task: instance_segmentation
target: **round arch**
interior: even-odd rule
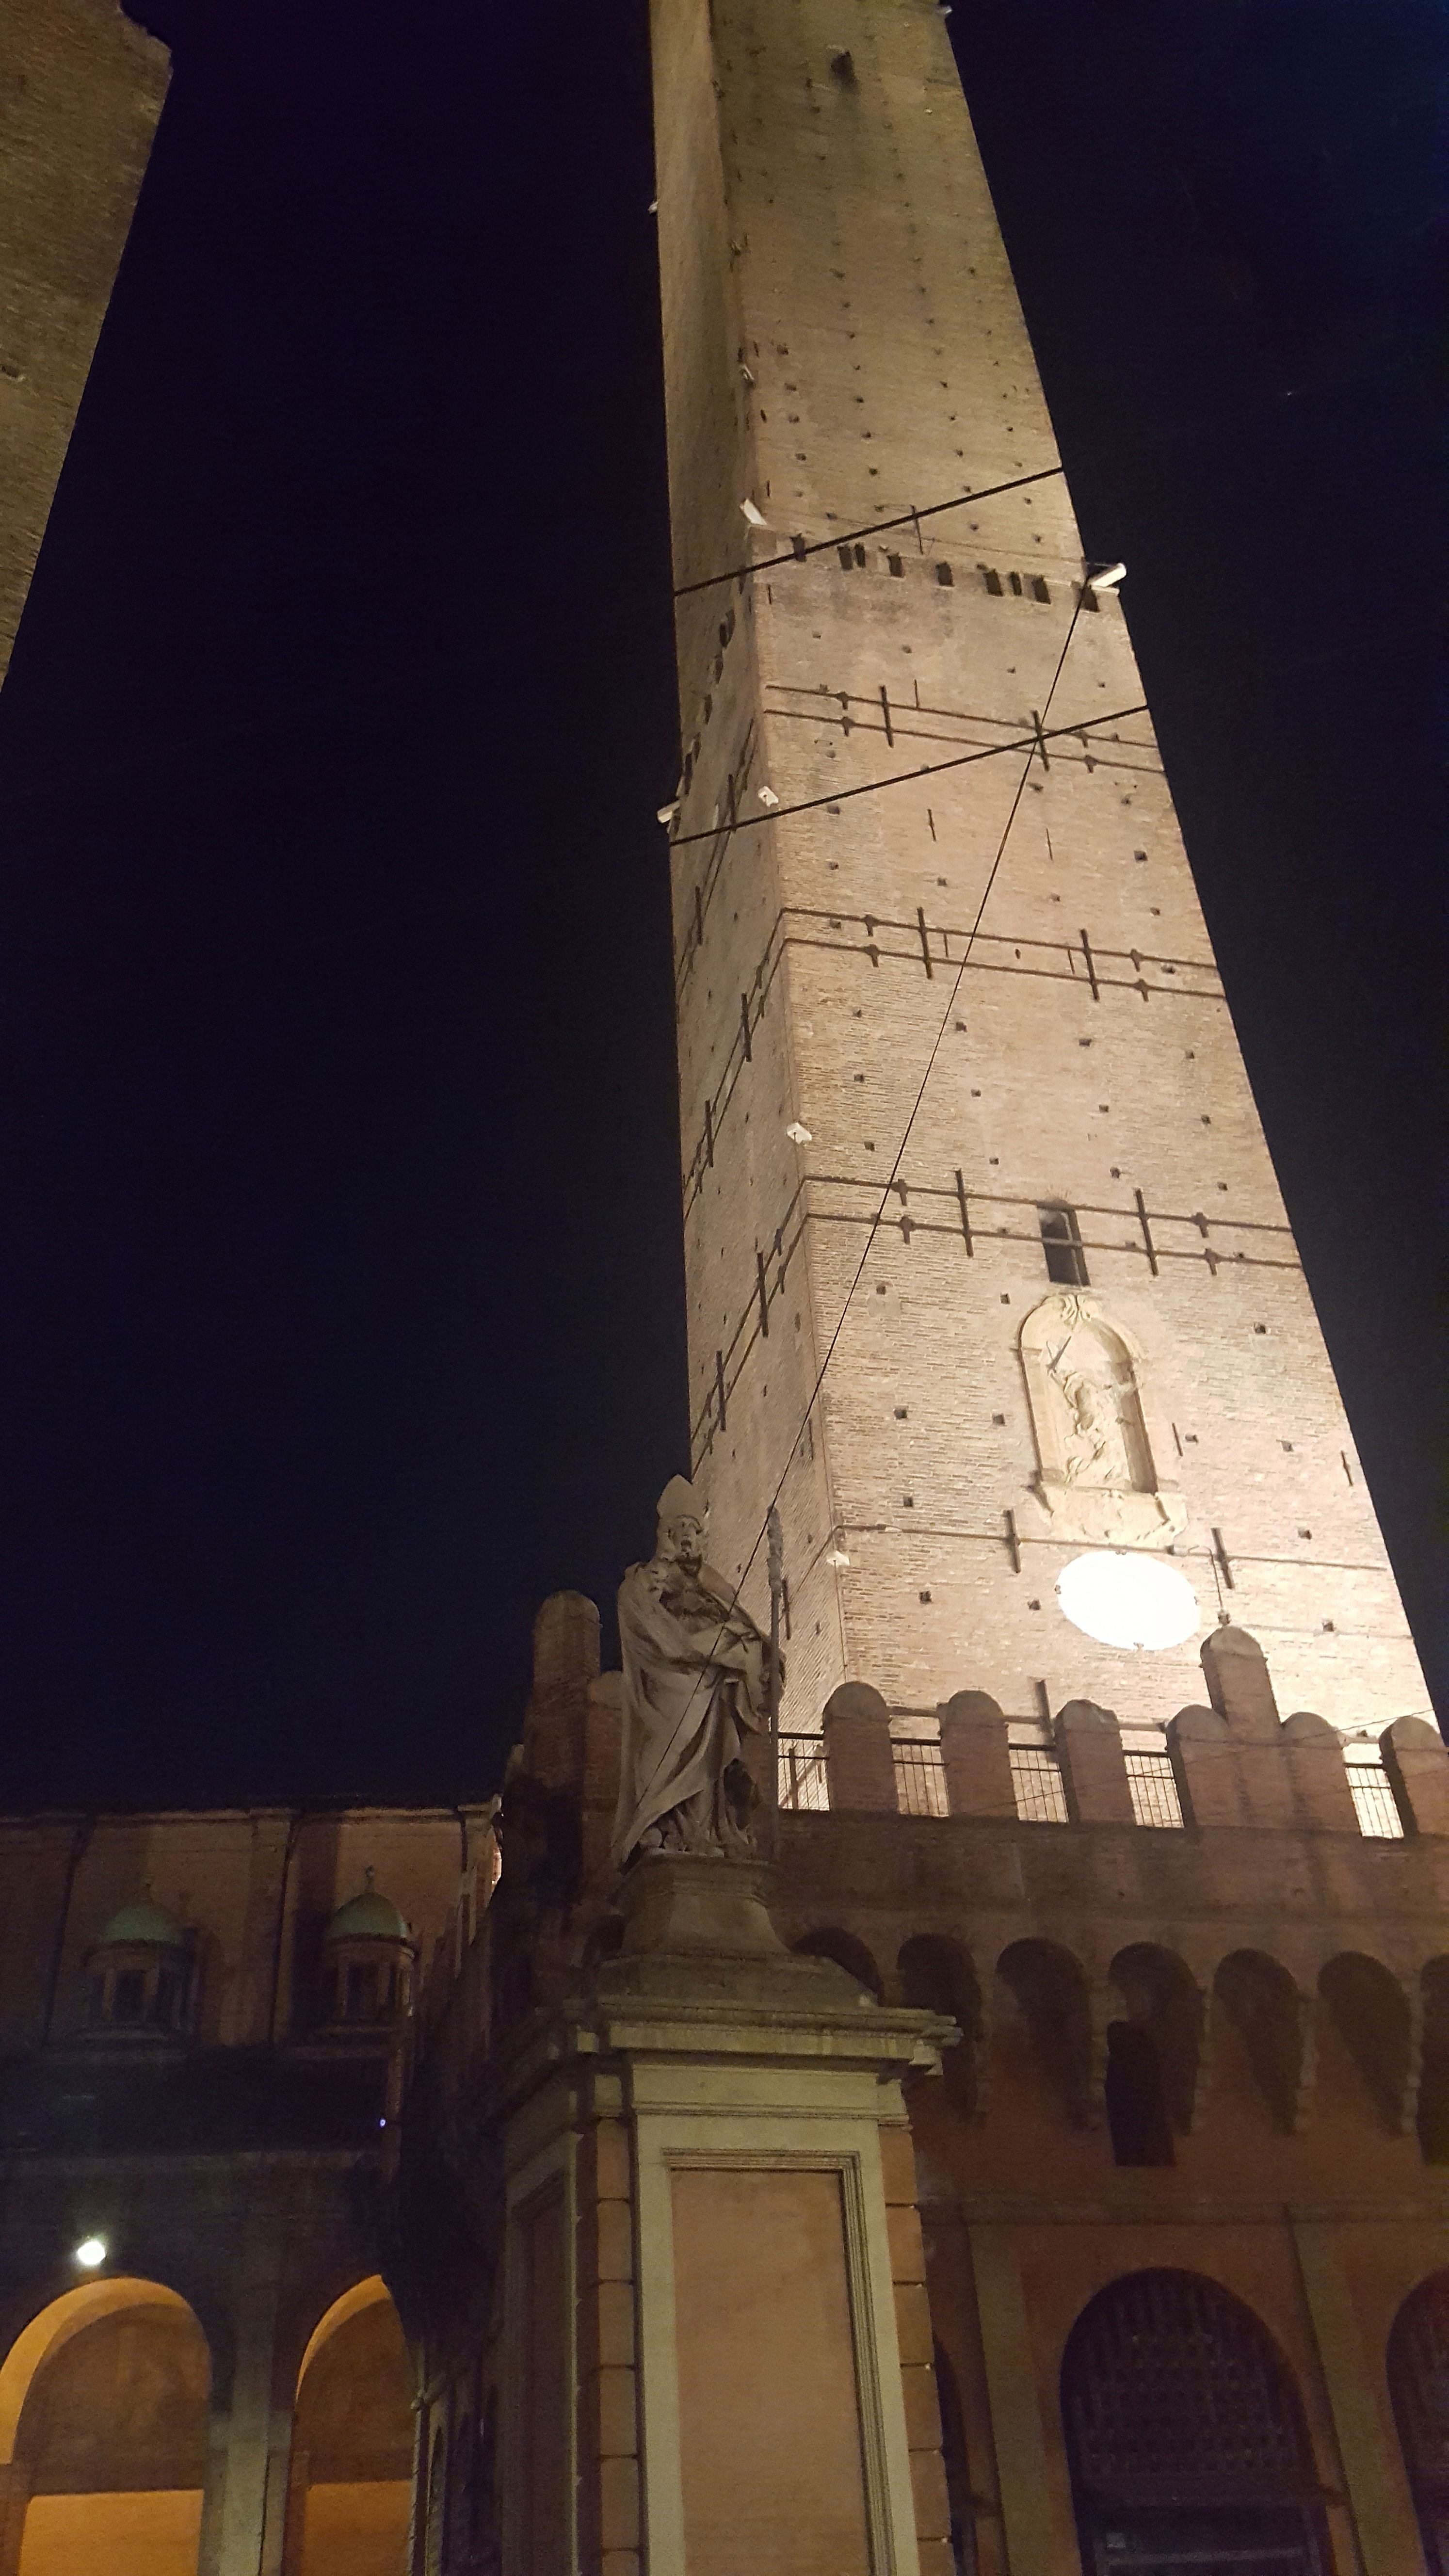
[[[814,1929],[790,1945],[797,1955],[828,1959],[841,1967],[878,2001],[883,2000],[884,1988],[882,1976],[871,1951],[856,1935],[841,1927],[827,1926]]]
[[[1430,2274],[1405,2298],[1396,2315],[1388,2340],[1387,2373],[1397,2430],[1430,2576],[1449,2576],[1449,2269]]]
[[[1315,2465],[1296,2381],[1274,2338],[1255,2312],[1215,2280],[1193,2272],[1155,2268],[1125,2275],[1102,2288],[1080,2314],[1067,2341],[1061,2372],[1062,2417],[1085,2576],[1110,2576],[1113,2568],[1233,2565],[1271,2560],[1276,2576],[1327,2576],[1331,2566]]]
[[[0,2466],[13,2463],[16,2439],[25,2400],[39,2372],[74,2335],[103,2318],[133,2307],[162,2307],[185,2312],[203,2332],[187,2300],[166,2286],[137,2276],[119,2275],[82,2283],[53,2299],[20,2331],[0,2366]]]
[[[391,2297],[382,2276],[374,2274],[358,2282],[334,2299],[315,2325],[304,2349],[298,2368],[296,2386],[299,2393],[309,2367],[321,2349],[341,2327],[369,2306]]]
[[[384,2280],[375,2273],[353,2283],[332,2300],[318,2318],[301,2354],[295,2386],[293,2448],[283,2546],[283,2576],[389,2576],[402,2563],[411,2495],[413,2374],[397,2310]]]
[[[15,2479],[19,2525],[9,2535],[22,2566],[33,2571],[143,2567],[153,2576],[195,2576],[200,2542],[214,2355],[197,2311],[176,2289],[143,2276],[119,2274],[77,2284],[52,2299],[22,2328],[0,2365],[0,2449]]]

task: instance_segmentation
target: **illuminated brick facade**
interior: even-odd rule
[[[1426,1694],[1276,1185],[1178,833],[1119,599],[1089,591],[1069,496],[941,16],[925,7],[655,0],[658,184],[684,766],[673,862],[694,1465],[713,1498],[712,1555],[736,1576],[782,1474],[791,1627],[787,1722],[807,1730],[842,1676],[869,1677],[905,1723],[926,1721],[967,1675],[1027,1721],[1078,1689],[1143,1720],[1192,1695],[1198,1639],[1222,1616],[1243,1622],[1269,1648],[1283,1699],[1355,1729],[1426,1711]],[[1053,1586],[1085,1546],[1173,1549],[1200,1608],[1196,1633],[1158,1658],[1092,1643],[1062,1618]],[[909,1138],[809,1425],[806,1412],[914,1108]],[[1073,1278],[1087,1281],[1086,1338],[1059,1358]],[[763,1549],[746,1594],[763,1598]]]
[[[110,0],[4,0],[0,8],[0,488],[0,681],[6,667],[166,92],[170,61],[165,49]]]

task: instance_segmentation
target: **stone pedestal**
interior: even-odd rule
[[[949,2576],[948,2521],[911,2145],[899,2085],[906,2068],[931,2064],[953,2029],[937,2015],[879,2007],[831,1962],[785,1952],[769,1920],[761,1865],[653,1854],[626,1881],[622,1947],[558,2021],[534,2033],[509,2073],[506,2104],[505,2383],[513,2393],[504,2446],[505,2565],[525,2576],[782,2576]]]

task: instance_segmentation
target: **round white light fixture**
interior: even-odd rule
[[[1179,1569],[1157,1557],[1118,1551],[1095,1551],[1075,1558],[1064,1569],[1055,1587],[1062,1611],[1077,1628],[1100,1643],[1123,1648],[1162,1650],[1184,1643],[1202,1623],[1193,1588]]]
[[[75,2246],[73,2257],[74,2262],[83,2269],[92,2270],[104,2265],[108,2250],[105,2240],[97,2236],[88,2236]]]

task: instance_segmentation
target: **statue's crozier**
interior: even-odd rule
[[[650,1562],[628,1568],[618,1594],[618,1614],[624,1681],[621,1771],[612,1858],[622,1868],[638,1851],[676,1851],[746,1858],[755,1850],[748,1820],[755,1792],[742,1756],[747,1736],[768,1730],[768,1646],[721,1577],[702,1563],[706,1508],[691,1484],[676,1475],[659,1500],[657,1548]]]

